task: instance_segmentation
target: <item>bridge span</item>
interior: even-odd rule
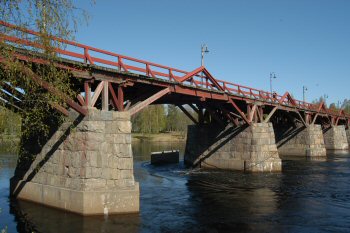
[[[326,149],[347,149],[350,138],[350,115],[341,110],[335,111],[327,108],[326,103],[313,104],[297,100],[288,92],[281,95],[217,79],[204,67],[200,67],[190,72],[126,56],[55,37],[49,39],[65,46],[53,49],[57,56],[54,60],[49,60],[47,56],[40,52],[44,47],[34,38],[41,37],[40,33],[0,21],[0,25],[11,30],[0,35],[1,42],[12,46],[11,57],[0,57],[1,69],[6,70],[8,59],[20,61],[22,74],[46,90],[56,95],[63,100],[69,108],[52,103],[52,109],[67,116],[67,121],[61,125],[51,125],[55,130],[31,161],[20,162],[11,181],[11,192],[13,196],[85,215],[139,212],[139,185],[134,181],[131,142],[131,124],[130,117],[151,104],[172,104],[177,106],[194,122],[188,128],[185,157],[185,162],[190,165],[210,168],[238,170],[252,172],[278,172],[282,170],[281,154],[290,154],[317,158],[326,156]],[[59,68],[70,71],[72,85],[78,95],[74,98],[70,97],[42,78],[36,71],[35,66],[46,66],[49,62]],[[18,91],[21,86],[9,83],[5,77],[1,77],[1,99],[8,108],[19,111],[24,107],[21,99],[25,93]],[[29,37],[17,37],[13,31],[25,33]],[[15,97],[16,101],[9,101]]]

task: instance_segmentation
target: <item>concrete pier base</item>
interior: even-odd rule
[[[59,128],[46,143],[28,166],[23,166],[23,161],[19,161],[15,174],[11,181],[11,195],[17,198],[26,200],[84,215],[96,215],[139,212],[139,184],[134,181],[133,168],[133,161],[131,145],[131,126],[130,117],[127,112],[112,112],[89,109],[89,114],[83,118],[70,111],[69,121],[62,124]]]
[[[185,163],[191,165],[198,165],[202,167],[257,172],[270,172],[281,171],[282,167],[275,142],[274,131],[271,123],[254,123],[248,127],[244,126],[238,127],[227,126],[226,128],[221,128],[214,124],[206,125],[193,125],[189,126],[185,154]]]
[[[346,132],[348,144],[350,144],[350,127],[346,129]]]
[[[312,157],[322,157],[326,156],[326,151],[321,125],[315,125],[308,125],[310,126],[294,130],[292,129],[286,131],[280,136],[280,140],[277,143],[278,150],[281,155],[292,155]],[[276,128],[277,131],[283,132],[283,130]]]
[[[344,125],[340,125],[338,126],[334,126],[330,128],[324,132],[324,138],[326,149],[335,150],[346,150],[350,147],[349,146],[348,140],[346,132],[345,127]]]

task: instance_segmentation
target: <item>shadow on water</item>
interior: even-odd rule
[[[135,179],[140,182],[141,196],[141,204],[140,215],[126,215],[85,217],[23,201],[8,200],[8,179],[12,176],[15,163],[4,163],[0,172],[0,227],[7,225],[10,232],[153,232],[347,232],[350,228],[350,157],[349,152],[330,151],[326,159],[309,160],[299,157],[283,157],[283,173],[252,174],[248,173],[217,170],[191,170],[185,167],[182,163],[163,166],[154,166],[150,164],[150,152],[174,149],[179,149],[182,157],[184,150],[184,143],[150,143],[145,142],[133,144]]]
[[[30,202],[13,200],[11,203],[10,214],[15,216],[15,221],[18,223],[16,228],[18,232],[40,232],[44,233],[69,232],[89,232],[93,233],[100,232],[115,232],[128,233],[139,232],[140,219],[138,215],[126,215],[110,216],[106,217],[102,216],[94,216],[84,217],[70,213],[65,213],[59,210],[38,205]]]

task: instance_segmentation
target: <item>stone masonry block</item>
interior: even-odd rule
[[[71,206],[83,205],[84,200],[88,202],[89,213],[98,213],[103,214],[103,210],[97,210],[91,200],[82,198],[87,192],[94,193],[98,191],[103,192],[105,196],[110,198],[114,191],[119,196],[121,190],[126,199],[133,195],[133,198],[138,198],[139,193],[137,183],[135,183],[133,173],[133,164],[131,142],[131,127],[130,116],[128,112],[99,111],[93,108],[88,108],[88,115],[84,117],[80,116],[74,111],[70,111],[70,115],[68,120],[60,126],[56,133],[51,137],[32,163],[30,169],[23,175],[26,179],[35,169],[36,165],[40,164],[44,158],[46,160],[44,165],[39,171],[31,180],[31,187],[35,187],[44,190],[40,195],[36,195],[34,191],[27,188],[30,192],[17,196],[47,205],[65,209],[83,214],[88,213],[81,209],[75,209]],[[78,118],[80,118],[76,127],[72,127],[72,122]],[[116,195],[113,201],[118,201],[121,197]],[[97,201],[101,199],[99,194],[95,194]],[[73,192],[75,196],[71,201],[70,199]],[[116,206],[119,212],[123,212],[123,210]],[[130,205],[125,202],[123,206]],[[62,200],[61,204],[55,205]],[[139,203],[136,199],[134,203]],[[46,157],[47,153],[51,156]]]
[[[130,121],[130,113],[126,111],[122,112],[113,112],[113,120],[121,120]]]
[[[104,133],[105,129],[105,122],[101,121],[82,121],[76,128],[77,130],[81,132],[99,133]]]
[[[118,163],[118,168],[121,169],[133,169],[133,159],[131,158],[119,158]]]
[[[117,133],[131,133],[131,122],[129,121],[118,121],[117,124],[117,131],[118,129]]]
[[[131,170],[120,170],[120,178],[123,179],[133,179],[133,171]]]
[[[92,167],[91,170],[91,177],[96,178],[101,178],[102,176],[102,168],[94,167]]]
[[[117,156],[113,155],[111,155],[110,157],[109,155],[108,162],[108,166],[111,168],[117,169],[118,167],[119,162],[119,158]]]

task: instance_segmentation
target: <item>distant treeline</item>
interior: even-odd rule
[[[179,108],[173,105],[152,105],[147,107],[132,117],[132,131],[136,133],[149,133],[172,132],[186,132],[187,126],[193,123]],[[19,115],[9,110],[4,107],[0,106],[0,134],[4,139],[4,136],[10,135],[14,136],[16,135],[20,135],[21,125],[21,119]],[[336,109],[343,108],[346,112],[350,114],[350,99],[346,99],[337,103],[332,103],[327,106],[331,109]],[[326,98],[323,96],[318,99],[314,99],[313,103],[319,103],[323,101],[325,102]],[[186,110],[189,112],[196,118],[196,115],[191,108]]]
[[[140,112],[132,117],[132,128],[133,132],[142,133],[149,133],[172,132],[183,132],[187,131],[187,126],[194,123],[179,109],[179,108],[173,105],[151,105],[144,109]],[[194,117],[195,115],[191,110],[187,109]]]
[[[173,105],[151,105],[141,111],[132,117],[132,128],[133,132],[142,133],[149,133],[172,132],[185,132],[187,129],[187,125],[192,124],[192,121],[177,107]],[[7,135],[20,135],[21,125],[21,119],[19,115],[5,108],[0,106],[0,135],[4,136]],[[191,109],[187,109],[191,114],[195,117]]]
[[[344,109],[345,112],[349,114],[350,114],[350,99],[344,99],[344,101],[339,101],[336,103],[331,103],[328,105],[327,105],[326,96],[325,94],[323,97],[322,95],[319,99],[315,99],[312,103],[316,104],[317,103],[325,102],[328,108],[335,110]]]

